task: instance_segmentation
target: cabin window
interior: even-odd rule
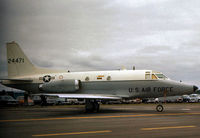
[[[107,79],[109,82],[111,80],[111,76],[108,76]]]
[[[85,81],[89,81],[89,77],[87,76],[85,79]]]

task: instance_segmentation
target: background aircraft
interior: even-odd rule
[[[85,99],[87,104],[85,105],[86,111],[99,111],[99,100],[113,100],[133,98],[154,98],[159,97],[165,95],[170,96],[188,94],[195,92],[198,88],[195,86],[182,83],[171,80],[162,73],[160,72],[149,70],[125,70],[103,71],[77,72],[69,72],[62,70],[55,70],[37,67],[32,64],[27,57],[20,48],[16,42],[7,43],[7,49],[8,71],[8,77],[2,78],[2,84],[11,87],[23,90],[33,94],[38,94],[46,96],[55,96],[68,98]],[[160,105],[157,106],[157,111],[162,111],[163,107]]]

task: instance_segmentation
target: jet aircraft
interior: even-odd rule
[[[39,94],[45,96],[55,96],[68,98],[85,99],[86,101],[85,107],[86,111],[99,111],[99,101],[104,100],[115,100],[135,98],[154,98],[159,97],[164,95],[171,96],[187,94],[190,94],[194,92],[198,89],[196,86],[192,85],[185,84],[180,82],[174,81],[170,79],[160,72],[151,70],[123,70],[101,71],[77,72],[70,72],[63,70],[55,70],[44,68],[37,67],[33,65],[24,53],[16,42],[7,43],[7,52],[8,72],[8,76],[1,79],[1,83],[6,86],[19,89],[24,90],[33,94]],[[159,112],[163,111],[163,106],[159,104],[156,108]]]

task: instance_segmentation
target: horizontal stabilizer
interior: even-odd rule
[[[28,79],[18,78],[12,78],[4,77],[0,77],[0,80],[5,80],[14,81],[27,82],[32,82],[33,80],[32,79]]]

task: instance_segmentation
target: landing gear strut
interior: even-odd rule
[[[42,95],[40,96],[41,100],[41,106],[46,106],[47,105],[47,101],[46,96]]]
[[[156,106],[156,110],[159,112],[162,112],[164,109],[164,107],[160,104]]]
[[[98,112],[100,107],[99,103],[95,100],[86,100],[85,109],[86,112]]]
[[[28,92],[25,92],[24,95],[24,105],[27,106],[28,104],[28,96],[29,96]]]

